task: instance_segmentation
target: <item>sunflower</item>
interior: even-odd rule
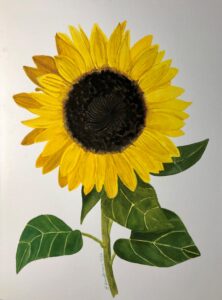
[[[125,30],[126,22],[119,23],[108,39],[97,24],[93,26],[89,40],[81,27],[77,28],[70,26],[70,37],[62,33],[56,33],[56,43],[58,55],[54,57],[41,55],[32,57],[37,67],[23,67],[27,75],[38,87],[35,92],[18,94],[14,96],[16,103],[38,116],[32,119],[21,122],[34,129],[21,141],[24,146],[39,142],[47,142],[35,165],[43,168],[43,174],[59,167],[58,181],[61,187],[68,185],[68,189],[72,190],[82,184],[84,188],[84,193],[88,194],[95,187],[98,192],[104,188],[109,198],[115,197],[118,192],[118,183],[119,179],[129,190],[134,191],[137,185],[137,175],[145,182],[150,182],[150,173],[159,173],[163,168],[163,163],[171,162],[173,157],[177,157],[181,154],[170,138],[183,135],[184,120],[189,116],[184,111],[191,103],[177,99],[185,90],[170,83],[178,72],[176,68],[171,67],[171,60],[163,61],[164,51],[159,51],[158,45],[152,45],[152,35],[147,35],[130,47],[130,32]]]

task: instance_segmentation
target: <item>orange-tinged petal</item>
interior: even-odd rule
[[[32,108],[37,108],[41,107],[41,104],[31,97],[31,95],[27,93],[21,93],[17,94],[13,96],[14,100],[18,105],[23,107],[27,109]]]
[[[60,187],[62,188],[66,186],[68,182],[67,177],[61,175],[60,169],[59,168],[58,177],[58,182]]]
[[[42,133],[46,130],[41,128],[37,128],[35,129],[34,129],[26,135],[23,139],[21,143],[23,145],[30,145],[36,142],[36,138]]]
[[[45,73],[46,72],[40,69],[35,68],[26,66],[23,67],[23,68],[26,74],[32,82],[36,84],[37,85],[39,85],[39,83],[37,79],[40,76],[44,75]]]
[[[33,56],[33,60],[35,63],[38,69],[39,69],[45,72],[46,73],[57,73],[57,70],[55,62],[53,57],[44,55],[36,55],[38,56]]]

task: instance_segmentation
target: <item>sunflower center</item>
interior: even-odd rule
[[[110,69],[103,69],[86,74],[77,82],[73,86],[64,105],[64,113],[66,126],[73,138],[87,150],[97,153],[120,152],[134,141],[138,137],[145,125],[145,121],[146,109],[142,92],[136,82],[132,81],[125,76]]]

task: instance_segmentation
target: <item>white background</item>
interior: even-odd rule
[[[15,105],[12,99],[13,94],[25,91],[31,91],[34,87],[22,71],[22,65],[32,65],[31,56],[38,54],[55,54],[54,34],[59,31],[67,33],[69,24],[77,25],[81,24],[88,34],[93,23],[97,21],[108,35],[118,22],[127,19],[132,36],[132,42],[149,33],[154,35],[154,42],[160,44],[161,48],[166,50],[166,58],[173,58],[173,64],[181,70],[174,82],[187,90],[183,98],[194,102],[188,111],[191,116],[185,128],[186,135],[174,141],[179,145],[191,143],[210,137],[210,142],[206,152],[200,162],[192,168],[177,176],[151,179],[157,191],[161,205],[178,213],[186,225],[203,256],[171,268],[163,269],[132,264],[117,258],[114,264],[114,270],[120,293],[117,299],[122,300],[148,299],[153,300],[215,300],[222,299],[221,281],[222,273],[222,245],[221,240],[222,226],[221,171],[222,163],[221,154],[222,68],[221,58],[222,50],[221,34],[222,26],[222,1],[199,0],[143,0],[46,0],[0,0],[0,46],[1,156],[0,257],[0,299],[7,300],[107,300],[112,298],[104,286],[104,281],[100,259],[101,251],[98,245],[90,240],[84,240],[83,250],[76,255],[33,262],[23,269],[19,275],[15,275],[15,254],[18,241],[25,224],[32,218],[40,214],[50,213],[59,217],[74,228],[80,228],[99,236],[100,216],[99,205],[90,213],[81,228],[79,221],[81,206],[80,190],[69,193],[66,189],[60,189],[57,184],[57,172],[42,176],[40,170],[35,168],[35,160],[44,145],[21,146],[20,141],[29,130],[19,122],[30,117],[29,113]],[[113,239],[128,236],[128,231],[115,224],[113,231]]]

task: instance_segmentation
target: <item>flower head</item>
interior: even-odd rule
[[[79,184],[83,184],[85,194],[89,193],[95,186],[98,192],[104,187],[107,194],[111,199],[118,193],[118,177],[131,191],[135,190],[137,183],[137,175],[145,182],[149,182],[151,173],[157,173],[163,169],[163,163],[171,162],[172,158],[180,155],[178,150],[169,137],[176,137],[183,134],[184,121],[189,115],[183,111],[191,104],[177,98],[183,93],[183,89],[172,85],[171,81],[177,73],[177,69],[171,67],[171,60],[163,61],[164,51],[159,51],[158,46],[152,44],[152,36],[148,35],[141,39],[134,45],[130,47],[130,32],[125,30],[126,22],[118,24],[108,39],[98,25],[94,25],[89,39],[81,28],[70,27],[71,38],[67,34],[57,33],[56,38],[58,55],[54,57],[46,56],[33,56],[36,68],[24,67],[26,74],[38,87],[36,92],[18,94],[14,96],[15,102],[38,116],[22,123],[34,129],[24,139],[22,143],[27,145],[39,142],[47,142],[36,163],[36,167],[42,167],[45,174],[59,166],[59,183],[61,187],[68,185],[69,190],[76,188]]]

